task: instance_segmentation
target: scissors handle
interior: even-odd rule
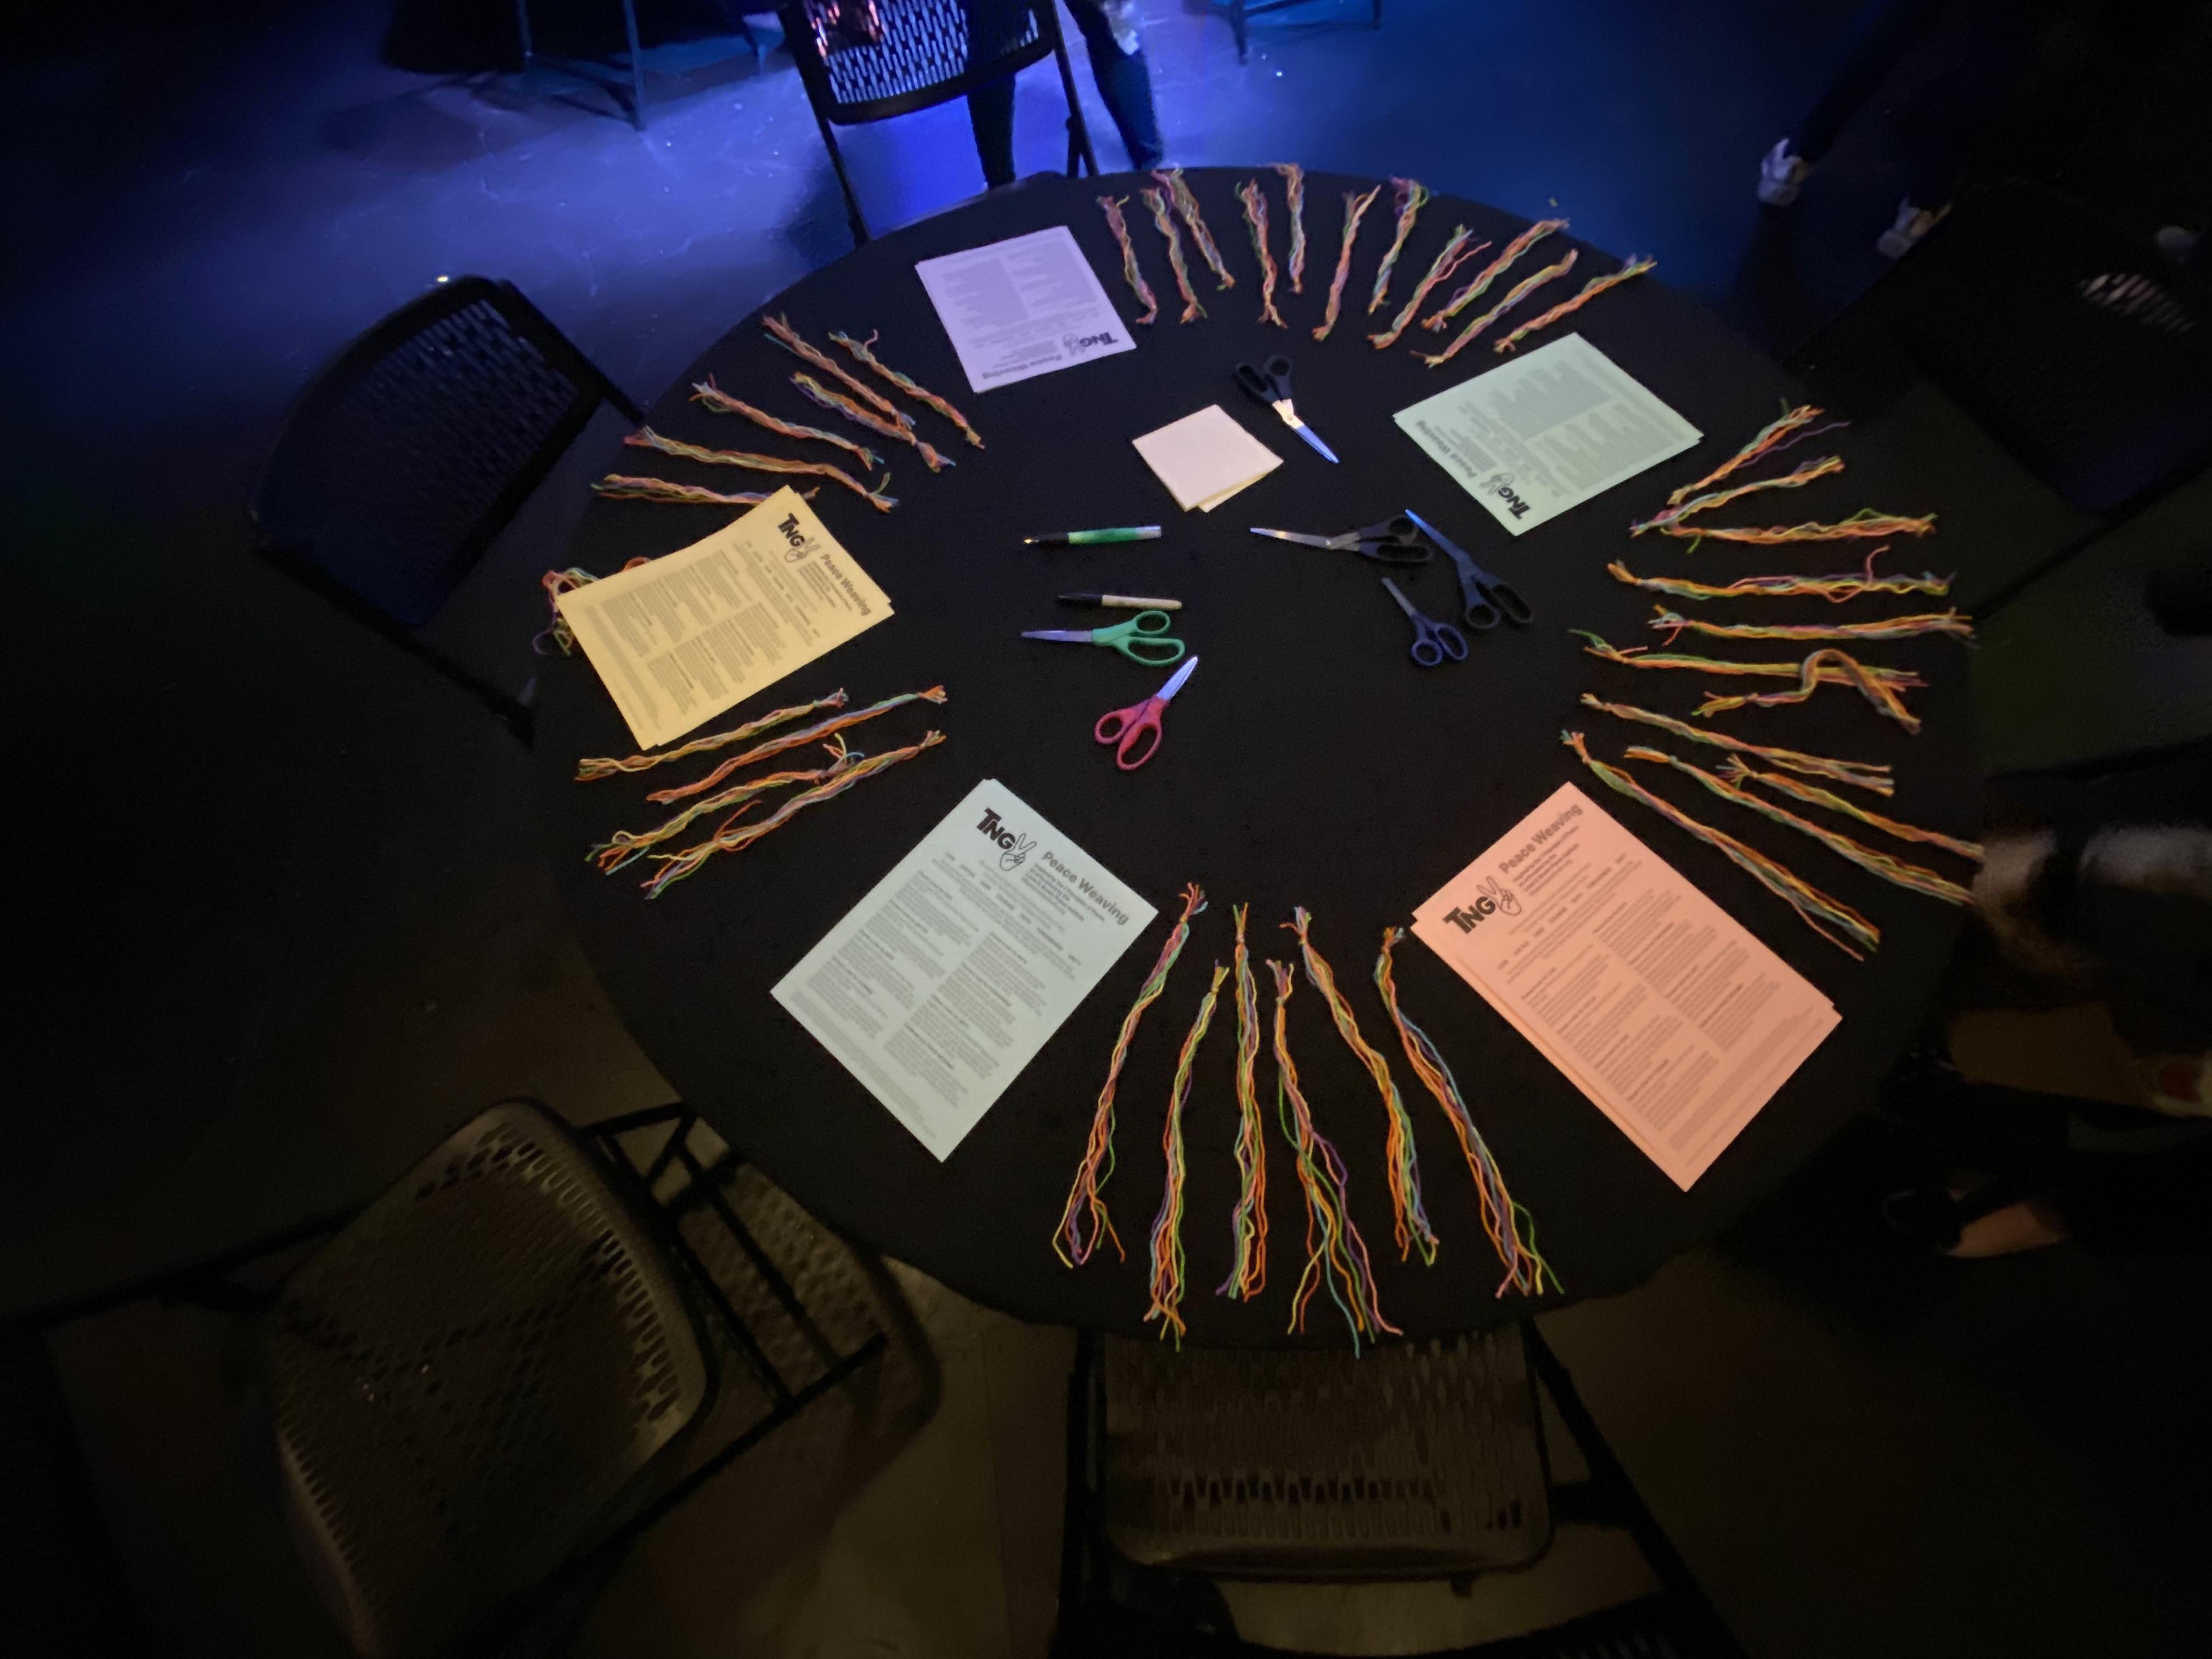
[[[1271,404],[1278,401],[1283,395],[1267,376],[1251,364],[1240,362],[1235,367],[1234,374],[1241,388],[1259,401]]]
[[[1143,765],[1157,750],[1164,736],[1162,716],[1166,705],[1163,699],[1154,696],[1142,703],[1112,711],[1100,717],[1094,728],[1095,740],[1102,744],[1117,745],[1116,763],[1120,770],[1133,770]],[[1150,742],[1143,742],[1149,733]]]
[[[1447,657],[1455,661],[1463,660],[1468,653],[1468,647],[1462,635],[1452,625],[1421,617],[1416,620],[1416,638],[1409,652],[1417,665],[1425,667],[1437,667]]]

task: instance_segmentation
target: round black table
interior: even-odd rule
[[[1705,579],[1856,566],[1862,544],[1777,549],[1627,540],[1625,529],[1800,398],[1778,369],[1654,276],[1626,284],[1530,343],[1577,331],[1707,435],[1694,449],[1515,540],[1392,423],[1391,413],[1500,361],[1481,343],[1440,370],[1368,344],[1364,297],[1390,226],[1387,189],[1363,235],[1343,323],[1315,343],[1350,179],[1309,175],[1304,295],[1281,296],[1289,333],[1258,324],[1257,270],[1226,169],[1189,175],[1238,285],[1224,294],[1197,267],[1207,319],[1180,326],[1159,240],[1133,200],[1131,228],[1164,310],[1133,351],[975,396],[914,270],[915,261],[1065,222],[1127,318],[1134,314],[1097,198],[1147,181],[1039,179],[884,238],[799,283],[769,305],[826,350],[829,331],[880,332],[884,359],[961,406],[989,444],[977,452],[925,410],[916,422],[958,465],[936,477],[895,447],[892,514],[826,488],[815,508],[893,600],[896,616],[705,728],[846,686],[855,705],[944,682],[946,706],[912,705],[854,732],[873,752],[941,726],[949,740],[647,902],[635,868],[603,877],[582,856],[611,831],[659,821],[642,796],[670,775],[576,784],[576,757],[632,750],[616,709],[580,656],[544,675],[536,749],[542,798],[583,946],[644,1051],[722,1134],[816,1214],[980,1301],[1024,1317],[1139,1334],[1147,1304],[1146,1235],[1163,1188],[1161,1127],[1176,1054],[1213,960],[1231,956],[1232,902],[1250,903],[1256,955],[1296,959],[1284,921],[1302,904],[1372,1040],[1391,1054],[1413,1115],[1438,1261],[1401,1262],[1392,1247],[1380,1103],[1309,987],[1292,1000],[1292,1047],[1319,1122],[1348,1160],[1352,1212],[1373,1253],[1384,1313],[1414,1337],[1476,1328],[1516,1316],[1445,1118],[1408,1073],[1369,981],[1379,937],[1565,780],[1573,780],[1832,998],[1843,1024],[1687,1194],[1679,1190],[1528,1043],[1416,940],[1398,950],[1400,995],[1449,1060],[1569,1297],[1620,1291],[1714,1232],[1802,1164],[1866,1098],[1921,1018],[1960,919],[1948,907],[1880,883],[1795,834],[1645,766],[1646,787],[1772,854],[1883,927],[1880,952],[1854,963],[1716,853],[1601,787],[1559,741],[1563,726],[1585,730],[1601,757],[1661,735],[1577,707],[1583,690],[1686,716],[1707,683],[1695,673],[1636,672],[1587,657],[1570,627],[1647,644],[1653,595],[1615,582],[1606,563]],[[769,988],[981,779],[1000,780],[1162,912],[949,1158],[940,1164],[770,999]],[[1914,738],[1838,687],[1802,706],[1724,716],[1735,735],[1898,767],[1897,816],[1971,834],[1979,796],[1967,671],[1958,644],[1936,638],[1868,647],[1868,659],[1923,672]],[[1232,1005],[1202,1050],[1187,1120],[1188,1340],[1218,1346],[1283,1344],[1304,1229],[1288,1146],[1270,1129],[1268,1287],[1254,1304],[1220,1298],[1235,1194]],[[1251,537],[1255,524],[1334,533],[1412,506],[1517,586],[1535,623],[1476,638],[1468,661],[1425,672],[1408,661],[1409,626],[1365,561]],[[1178,630],[1203,658],[1150,765],[1124,775],[1091,734],[1102,712],[1142,699],[1165,677],[1109,651],[1024,642],[1020,629],[1076,625],[1057,592],[1102,588],[1180,596]],[[1063,1267],[1050,1246],[1117,1029],[1191,881],[1212,901],[1137,1040],[1121,1086],[1118,1165],[1106,1195],[1130,1258]],[[795,454],[799,447],[687,400],[701,378],[797,421],[828,422],[787,384],[795,363],[747,317],[652,409],[657,430],[703,445]],[[1213,513],[1178,513],[1129,440],[1215,402],[1284,458],[1277,471]],[[600,573],[685,545],[727,521],[728,510],[594,501],[565,560]],[[1850,471],[1802,495],[1752,500],[1737,523],[1940,506],[1903,498],[1882,455],[1837,435]],[[1232,383],[1233,364],[1291,353],[1300,411],[1343,459],[1328,466]],[[1427,204],[1393,286],[1402,300],[1458,222],[1502,246],[1525,222],[1442,196]],[[1068,527],[1164,523],[1162,542],[1063,552],[1024,548],[1022,537]],[[624,448],[609,469],[748,489],[753,476]],[[1441,556],[1401,581],[1431,614],[1456,612],[1453,571]],[[1729,606],[1748,621],[1881,613],[1800,600]],[[1324,1300],[1303,1340],[1349,1340]],[[1717,646],[1711,654],[1792,658],[1793,647]],[[1267,173],[1279,259],[1285,236],[1279,182]],[[1618,261],[1586,247],[1573,281]],[[1923,544],[1905,544],[1891,562],[1924,568]]]

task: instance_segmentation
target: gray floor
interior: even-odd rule
[[[14,865],[23,1088],[0,1182],[0,1306],[19,1308],[171,1262],[231,1237],[371,1194],[480,1103],[527,1091],[584,1118],[659,1101],[666,1090],[611,1012],[558,912],[519,751],[465,699],[246,558],[238,501],[290,391],[345,337],[447,269],[513,276],[619,380],[647,396],[744,311],[843,248],[842,215],[789,68],[711,41],[657,48],[654,121],[641,137],[566,82],[437,81],[379,67],[375,9],[338,4],[228,19],[9,76],[10,301],[4,315],[9,568],[27,605],[10,663],[31,699],[18,770],[56,781]],[[1631,1294],[1547,1321],[1618,1449],[1748,1648],[1757,1656],[2185,1654],[2212,1645],[2194,1331],[2212,1276],[2199,1259],[2106,1262],[2070,1249],[1976,1267],[1899,1259],[1816,1186]],[[1844,4],[1503,7],[1394,0],[1380,36],[1312,8],[1258,30],[1251,64],[1237,67],[1223,23],[1148,0],[1155,76],[1174,156],[1404,173],[1527,213],[1559,201],[1598,242],[1657,252],[1669,277],[1756,326],[1735,280],[1753,224],[1750,165],[1814,87]],[[1038,1654],[1050,1623],[1065,1333],[1027,1328],[914,1280],[946,1379],[939,1414],[850,1503],[732,1559],[763,1515],[806,1509],[772,1462],[741,1473],[660,1535],[603,1604],[582,1649],[593,1654]],[[193,1315],[140,1311],[82,1325],[56,1345],[137,1590],[171,1652],[309,1653],[320,1627],[227,1441],[219,1337]],[[2159,635],[2139,604],[2141,572],[2191,554],[2212,514],[2202,486],[2114,538],[2001,617],[1973,660],[1990,765],[2048,763],[2212,726],[2212,653]],[[1370,1651],[1417,1651],[1611,1594],[1631,1573],[1602,1539],[1477,1592],[1321,1590],[1237,1602],[1253,1634]],[[1942,511],[2016,538],[2023,567],[2079,523],[1932,392],[1917,391],[1869,434],[1917,456]],[[538,571],[553,562],[605,434],[586,439],[481,574],[458,628],[525,673]],[[980,185],[957,108],[851,139],[862,198],[884,225],[945,206]],[[1855,131],[1802,205],[1832,284],[1864,281],[1895,182],[1879,120]],[[1035,75],[1021,94],[1024,165],[1048,164],[1058,94]]]

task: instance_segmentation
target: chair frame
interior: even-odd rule
[[[620,0],[627,45],[627,57],[632,88],[631,118],[635,130],[642,134],[647,125],[646,88],[635,0]],[[537,57],[529,13],[529,0],[515,0],[516,29],[523,72],[526,74],[535,66]],[[756,60],[762,56],[760,42],[742,12],[733,16]]]
[[[580,391],[568,411],[454,550],[472,567],[589,422],[600,403],[609,404],[635,424],[643,424],[645,413],[512,283],[478,276],[447,278],[364,331],[323,367],[303,389],[285,416],[252,497],[257,554],[403,650],[429,664],[476,696],[527,746],[533,719],[526,703],[422,641],[413,629],[337,580],[315,561],[311,547],[279,541],[259,525],[260,509],[294,428],[346,394],[392,350],[429,326],[477,303],[492,304],[516,335],[530,343]]]
[[[1744,1659],[1741,1650],[1691,1571],[1641,1497],[1575,1388],[1571,1376],[1530,1318],[1523,1318],[1519,1325],[1534,1378],[1548,1395],[1589,1471],[1588,1480],[1562,1484],[1553,1480],[1540,1409],[1535,1425],[1554,1527],[1563,1522],[1617,1526],[1629,1532],[1662,1589],[1653,1598],[1680,1627],[1696,1635],[1699,1659]],[[1072,1624],[1097,1612],[1104,1603],[1103,1589],[1116,1577],[1159,1587],[1152,1600],[1165,1606],[1218,1597],[1208,1576],[1139,1565],[1115,1552],[1107,1532],[1101,1495],[1103,1452],[1103,1367],[1099,1339],[1086,1330],[1079,1334],[1068,1385],[1066,1422],[1066,1480],[1058,1625],[1052,1649],[1055,1655],[1082,1651]],[[1197,1635],[1194,1644],[1162,1651],[1236,1655],[1274,1653],[1227,1638]],[[1594,1626],[1638,1606],[1632,1602],[1589,1618]],[[1537,1651],[1515,1645],[1546,1632],[1498,1644],[1500,1654]],[[1465,1589],[1474,1575],[1451,1578],[1455,1589]],[[1201,1587],[1199,1597],[1190,1593],[1193,1579]]]
[[[1249,35],[1248,24],[1250,18],[1312,3],[1312,0],[1259,0],[1259,3],[1250,3],[1249,0],[1225,0],[1220,9],[1233,30],[1239,64],[1248,62]],[[1382,21],[1382,0],[1370,0],[1370,29],[1380,30]]]
[[[1079,177],[1079,162],[1094,178],[1101,173],[1089,135],[1058,15],[1056,0],[1023,0],[1023,5],[1037,21],[1038,40],[989,64],[916,91],[853,105],[837,103],[799,0],[781,0],[775,9],[842,191],[856,246],[865,246],[871,239],[832,127],[868,125],[942,104],[1051,57],[1054,58],[1069,110],[1067,176]]]
[[[611,1574],[638,1539],[763,1440],[888,1351],[889,1335],[880,1329],[848,1352],[839,1353],[723,1193],[727,1180],[745,1162],[732,1151],[703,1164],[687,1144],[699,1114],[680,1101],[581,1126],[569,1126],[532,1097],[511,1097],[493,1105],[522,1103],[538,1107],[594,1152],[622,1200],[629,1203],[673,1264],[696,1318],[702,1307],[727,1336],[775,1401],[769,1410],[613,1528],[573,1555],[544,1580],[495,1612],[465,1651],[488,1651],[546,1613],[568,1587]],[[236,1275],[254,1266],[337,1234],[367,1206],[360,1204],[301,1219],[178,1269],[138,1278],[31,1312],[13,1322],[40,1337],[77,1320],[149,1301],[251,1316],[267,1312],[281,1296],[282,1284],[259,1288],[240,1284]],[[767,1287],[825,1363],[821,1373],[802,1384],[785,1376],[679,1231],[683,1216],[703,1209],[730,1232]],[[642,1169],[619,1146],[623,1136],[665,1126],[669,1136]],[[661,1176],[680,1164],[689,1178],[682,1194],[667,1204],[652,1195]],[[700,1332],[712,1386],[693,1427],[711,1418],[720,1388],[715,1356]],[[556,1634],[556,1651],[571,1639],[590,1608],[586,1601]]]

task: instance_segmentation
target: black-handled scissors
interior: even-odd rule
[[[1534,611],[1510,585],[1476,564],[1468,554],[1409,508],[1404,515],[1451,559],[1457,570],[1464,605],[1463,620],[1469,628],[1484,632],[1496,628],[1502,618],[1522,628],[1531,622]]]
[[[1340,459],[1297,416],[1292,400],[1291,358],[1277,354],[1258,368],[1246,362],[1237,364],[1233,372],[1240,386],[1255,399],[1272,407],[1280,418],[1322,458],[1334,465]]]
[[[1447,657],[1455,661],[1463,660],[1468,655],[1468,646],[1463,635],[1449,623],[1438,622],[1419,611],[1391,578],[1384,577],[1381,582],[1413,624],[1416,635],[1409,653],[1417,665],[1428,669],[1439,665]]]
[[[1410,565],[1428,562],[1432,551],[1412,518],[1402,515],[1334,537],[1323,537],[1254,526],[1250,533],[1332,550],[1350,550],[1366,559],[1391,565]]]

